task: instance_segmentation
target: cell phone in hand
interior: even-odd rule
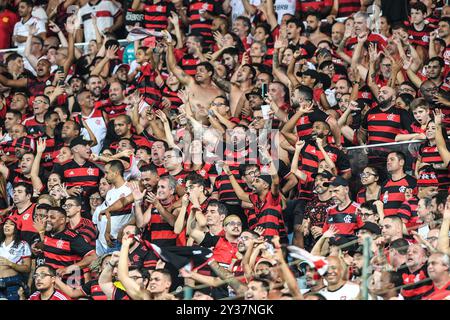
[[[271,107],[270,109],[270,105],[264,104],[266,105],[262,105],[261,108],[263,116],[263,119],[268,120],[270,118],[269,114]]]
[[[265,83],[264,82],[261,86],[261,96],[263,100],[266,98],[267,92],[267,84]]]

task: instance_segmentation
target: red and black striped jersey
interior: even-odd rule
[[[366,42],[369,42],[377,45],[377,51],[383,51],[387,44],[385,37],[379,34],[371,32],[368,36]],[[358,41],[357,42],[357,37],[353,37],[349,39],[348,39],[346,43],[344,48],[344,52],[349,56],[351,57],[356,46]]]
[[[34,137],[36,137],[41,136],[44,132],[45,134],[45,123],[43,122],[38,122],[34,115],[33,117],[26,118],[22,123],[26,128],[28,134]]]
[[[150,63],[146,62],[142,66],[140,71],[137,77],[137,87],[139,91],[143,96],[146,102],[151,105],[153,104],[158,105],[161,100],[161,93],[156,83],[156,78],[157,74],[152,68]]]
[[[418,46],[427,47],[429,46],[430,38],[430,33],[435,30],[435,28],[429,25],[425,25],[425,26],[422,31],[417,30],[414,24],[410,24],[406,27],[408,27],[409,41],[412,45]]]
[[[314,11],[321,12],[324,8],[328,7],[332,7],[334,1],[330,0],[297,0],[296,5],[296,12],[300,12],[300,14],[301,18],[306,19],[306,13],[309,11]]]
[[[352,15],[360,10],[361,4],[360,0],[339,0],[339,7],[337,17],[347,17]]]
[[[127,104],[123,103],[116,105],[113,104],[110,99],[104,99],[106,100],[102,100],[95,102],[95,104],[94,109],[98,109],[105,112],[107,115],[109,120],[110,120],[114,119],[120,115],[122,115],[126,114],[126,112]]]
[[[209,0],[194,0],[189,3],[187,15],[190,19],[190,34],[201,35],[208,46],[214,43],[214,41],[211,28],[212,28],[212,20],[201,17],[200,10],[205,10],[209,13],[213,15],[218,15],[221,13],[219,1]]]
[[[398,271],[402,277],[404,286],[401,290],[401,295],[407,300],[420,300],[433,289],[433,284],[431,280],[428,275],[427,268],[426,264],[421,268],[414,272],[410,272],[406,266]]]
[[[79,186],[83,188],[83,196],[89,196],[97,190],[100,177],[100,169],[93,163],[87,160],[83,165],[79,165],[75,160],[71,160],[63,165],[57,169],[60,175],[68,188]]]
[[[385,216],[396,215],[400,207],[405,200],[405,193],[406,189],[413,189],[413,193],[417,193],[415,191],[417,183],[417,180],[411,176],[405,175],[404,177],[397,181],[392,180],[392,178],[383,184],[381,191],[380,198],[384,205],[384,212]]]
[[[153,1],[146,1],[143,7],[144,17],[144,27],[151,30],[160,31],[167,29],[168,25],[168,20],[171,12],[175,12],[175,8],[172,2],[162,0],[156,3]]]
[[[97,238],[98,234],[98,232],[94,224],[91,220],[82,217],[78,225],[73,228],[70,228],[70,224],[68,222],[67,227],[81,235],[91,246],[95,247],[95,242]]]
[[[311,113],[306,114],[300,117],[296,125],[296,130],[298,137],[302,140],[306,140],[311,138],[312,129],[313,125],[314,122],[319,121],[325,122],[328,120],[329,116],[324,112],[316,107],[315,107],[313,112]]]
[[[428,142],[424,142],[421,146],[419,150],[419,154],[421,158],[421,163],[434,164],[443,164],[443,161],[438,151],[437,146],[430,146]],[[436,173],[439,184],[439,189],[445,191],[450,187],[450,178],[449,173],[447,169],[440,170],[438,169],[434,169],[435,173]],[[447,149],[450,150],[450,143],[446,141]]]
[[[249,195],[251,203],[254,205],[257,222],[256,227],[261,227],[265,229],[262,236],[270,238],[274,236],[279,236],[281,242],[287,242],[287,233],[285,224],[282,212],[281,203],[281,196],[280,194],[275,198],[270,190],[263,201],[260,200],[258,194],[252,193]]]
[[[397,215],[405,221],[405,225],[407,229],[415,227],[417,224],[418,217],[417,213],[418,203],[419,199],[415,196],[413,196],[413,197],[403,202],[397,212]]]
[[[54,291],[50,297],[49,299],[45,299],[48,300],[71,300],[70,298],[60,291],[56,289],[54,289]],[[42,300],[41,296],[41,292],[37,291],[31,295],[28,300]]]
[[[53,80],[54,74],[52,74],[47,78],[43,79],[33,78],[28,78],[27,85],[27,89],[31,96],[41,95],[44,94],[45,87],[48,85],[51,85]]]
[[[7,179],[7,181],[14,185],[20,182],[26,183],[27,184],[32,185],[31,177],[29,178],[24,176],[21,169],[13,169],[15,170],[10,170]]]
[[[382,111],[380,107],[376,106],[368,111],[361,124],[361,127],[367,131],[367,144],[372,144],[394,142],[396,135],[405,132],[403,131],[411,132],[411,126],[414,122],[412,117],[406,110],[396,107],[392,107],[385,111]]]
[[[337,205],[330,208],[328,208],[326,220],[323,226],[323,233],[329,229],[330,225],[334,225],[336,227],[338,235],[354,235],[356,230],[364,225],[363,221],[358,213],[359,205],[355,202],[351,202],[345,209],[339,210]]]
[[[256,212],[254,207],[250,208],[244,208],[244,212],[247,218],[248,227],[250,230],[254,230],[256,228],[258,221],[256,216]],[[250,194],[253,190],[245,183],[244,182],[245,185],[243,189],[244,189],[244,191]]]
[[[151,208],[151,217],[149,222],[145,228],[143,235],[143,239],[144,239],[160,247],[171,246],[176,246],[177,234],[174,233],[174,227],[169,224],[162,216],[156,208]],[[165,206],[166,209],[170,209],[171,205]]]
[[[450,281],[449,281],[441,288],[435,287],[437,286],[433,283],[432,287],[429,292],[428,292],[423,296],[422,300],[444,300],[448,297],[450,296]]]
[[[57,148],[54,136],[53,138],[49,136],[44,133],[42,136],[46,141],[46,147],[42,155],[41,162],[41,166],[47,170],[47,171],[51,171],[53,167],[54,161],[56,157],[56,151],[59,151],[59,148]]]
[[[155,254],[153,250],[149,250],[147,246],[141,243],[131,252],[129,252],[129,268],[141,269],[143,268],[149,270],[154,270],[159,259],[159,257]]]
[[[172,90],[167,86],[164,84],[160,89],[162,93],[162,97],[166,98],[170,101],[171,105],[169,109],[178,111],[180,106],[182,105],[182,101],[178,96],[178,90]]]
[[[39,240],[39,235],[33,224],[33,220],[35,212],[36,204],[32,203],[31,205],[21,212],[19,213],[17,206],[13,208],[10,216],[19,219],[21,222],[21,226],[20,231],[21,239],[25,241],[30,245]]]
[[[128,295],[125,290],[122,289],[116,286],[114,286],[112,297],[112,300],[132,300]]]
[[[367,201],[368,201],[366,195],[366,188],[364,187],[360,189],[357,194],[356,201],[359,204],[361,204]],[[381,192],[381,188],[379,191],[378,198]]]
[[[202,61],[198,58],[195,58],[193,55],[189,54],[185,54],[182,58],[180,62],[180,66],[186,74],[190,75],[191,76],[195,76],[196,72],[196,69],[197,65]]]
[[[82,285],[80,288],[85,295],[89,297],[93,300],[108,300],[107,297],[102,290],[98,282],[98,279],[95,279],[88,282]]]

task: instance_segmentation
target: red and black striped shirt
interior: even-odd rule
[[[97,278],[96,280],[92,280],[82,285],[80,289],[81,289],[84,294],[89,297],[93,300],[108,300],[106,295],[105,294],[102,290],[99,284]]]
[[[83,165],[79,165],[74,159],[64,164],[58,168],[58,172],[65,182],[67,187],[70,188],[75,186],[79,186],[83,188],[83,196],[89,196],[97,190],[100,177],[100,169],[93,163],[87,160]]]
[[[144,27],[151,30],[160,31],[167,29],[168,25],[168,20],[171,12],[175,12],[175,8],[172,2],[162,0],[156,3],[153,1],[145,1],[148,3],[143,5],[144,19]]]
[[[339,6],[338,13],[337,17],[347,17],[352,15],[360,10],[361,4],[360,0],[339,0]]]
[[[156,208],[152,208],[150,221],[147,225],[143,234],[143,238],[156,245],[160,247],[171,246],[176,246],[177,234],[174,233],[174,229],[162,216]],[[168,210],[171,205],[164,207]]]
[[[321,12],[324,8],[329,7],[331,8],[333,4],[333,0],[297,0],[296,7],[296,12],[300,12],[301,18],[306,19],[306,14],[308,11],[312,11]]]
[[[419,150],[419,154],[421,158],[421,163],[434,164],[443,164],[443,161],[438,151],[437,146],[430,146],[428,142],[424,142],[421,146]],[[442,170],[434,169],[435,173],[436,173],[439,184],[439,190],[446,191],[450,186],[450,177],[447,169]],[[450,150],[450,143],[446,141],[447,149]]]
[[[73,228],[70,228],[70,224],[68,222],[67,227],[81,235],[91,246],[95,247],[95,243],[98,235],[98,232],[94,224],[91,220],[82,217],[78,225]]]
[[[35,115],[24,120],[22,123],[26,128],[28,134],[34,137],[37,137],[45,133],[45,124],[44,122],[40,122],[36,120]]]
[[[403,279],[404,286],[401,291],[401,295],[407,300],[420,300],[433,289],[433,284],[431,280],[428,275],[427,268],[426,264],[421,268],[414,272],[410,272],[407,267],[403,268],[398,271],[401,275]]]
[[[139,91],[143,96],[146,102],[151,105],[153,104],[158,105],[161,100],[161,93],[156,83],[156,78],[157,74],[152,68],[150,63],[147,62],[142,65],[140,73],[138,74],[137,83],[137,87]]]
[[[387,44],[386,39],[382,35],[375,33],[370,33],[368,36],[366,41],[377,45],[377,50],[379,51],[383,51]],[[349,56],[351,57],[356,46],[358,42],[357,37],[353,37],[349,39],[348,39],[346,43],[344,48],[344,52]]]
[[[337,232],[338,235],[354,235],[355,230],[363,226],[363,221],[358,213],[359,205],[355,202],[351,202],[345,209],[339,210],[337,205],[328,209],[327,212],[327,217],[323,227],[323,233],[329,229],[330,225],[334,225],[338,231]]]
[[[408,31],[409,37],[409,41],[412,45],[425,47],[428,48],[430,40],[430,33],[435,30],[435,28],[429,25],[425,25],[423,29],[424,30],[419,31],[415,28],[414,24],[410,23],[407,22]]]
[[[394,142],[397,134],[404,133],[404,131],[411,132],[411,127],[414,122],[411,115],[406,110],[395,107],[392,107],[385,111],[381,110],[380,106],[377,106],[368,111],[361,124],[361,127],[366,130],[368,135],[367,144],[372,144]]]
[[[21,221],[21,226],[20,231],[21,239],[25,241],[30,245],[39,239],[39,235],[33,224],[33,219],[35,211],[36,205],[34,202],[30,206],[20,213],[16,207],[13,208],[10,217],[15,217]]]
[[[159,259],[157,255],[155,254],[153,250],[149,250],[147,246],[141,243],[140,243],[138,247],[131,252],[129,252],[129,267],[137,269],[141,269],[143,268],[149,270],[154,270]]]
[[[178,90],[172,91],[169,87],[164,84],[161,88],[162,96],[163,97],[167,98],[170,102],[171,104],[170,109],[178,111],[179,107],[182,105],[182,101],[178,96]]]
[[[397,181],[392,180],[392,178],[383,184],[381,191],[380,198],[384,205],[384,212],[385,216],[396,215],[403,202],[405,201],[405,191],[409,188],[415,190],[417,183],[416,179],[409,175],[405,175],[404,177]]]
[[[94,109],[99,109],[107,114],[109,120],[110,120],[114,119],[120,115],[125,115],[126,113],[127,104],[123,103],[116,105],[113,104],[110,99],[107,99],[96,102],[95,105]]]
[[[212,28],[212,20],[201,17],[200,10],[205,10],[209,13],[213,15],[220,15],[219,7],[219,3],[213,0],[194,0],[189,3],[188,11],[187,14],[190,19],[190,34],[201,35],[208,46],[214,43],[214,41],[211,28]]]
[[[304,140],[310,139],[312,131],[313,123],[317,121],[325,122],[327,121],[329,117],[326,113],[321,110],[317,108],[316,107],[312,113],[310,113],[306,114],[300,117],[296,125],[296,131],[299,138],[299,139]]]

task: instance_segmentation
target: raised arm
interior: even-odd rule
[[[98,281],[101,289],[108,299],[109,300],[113,300],[114,290],[115,292],[116,288],[113,283],[113,277],[112,275],[114,267],[116,266],[119,259],[119,252],[115,251],[112,255],[110,261],[106,264],[99,277]]]
[[[440,109],[435,109],[434,114],[434,120],[436,127],[436,145],[438,149],[439,154],[441,157],[446,168],[449,165],[450,161],[450,152],[447,148],[442,132],[442,120],[444,117],[444,115]]]
[[[237,181],[227,164],[223,163],[223,170],[226,175],[228,175],[229,179],[234,191],[239,199],[246,202],[251,202],[250,199],[249,194],[244,191]]]
[[[39,138],[37,142],[36,150],[36,154],[32,165],[30,175],[31,175],[31,179],[34,191],[38,193],[43,189],[43,185],[42,181],[39,176],[40,165],[42,157],[42,155],[44,152],[46,148],[46,139]]]
[[[163,31],[163,32],[167,42],[166,62],[169,70],[170,71],[176,76],[183,85],[187,86],[193,83],[193,78],[185,73],[176,63],[175,56],[173,50],[173,43],[172,38],[170,34],[167,30]]]

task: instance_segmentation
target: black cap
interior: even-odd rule
[[[48,210],[51,208],[52,208],[52,206],[46,203],[41,203],[43,204],[38,204],[37,207],[37,209],[41,209]]]
[[[359,245],[358,247],[352,248],[348,252],[349,255],[353,257],[354,257],[355,254],[358,254],[363,255],[363,246]]]
[[[338,176],[332,181],[331,181],[330,185],[335,187],[342,186],[348,187],[348,181],[340,176]]]
[[[91,141],[89,141],[82,138],[84,137],[78,136],[72,140],[70,144],[70,148],[72,148],[78,145],[83,145],[85,146],[90,145]]]
[[[319,80],[319,75],[317,71],[312,69],[307,69],[307,70],[303,72],[299,71],[297,72],[297,76],[302,77],[304,75],[309,76],[317,80]]]
[[[343,251],[353,251],[357,248],[358,244],[357,245],[356,241],[359,237],[352,235],[337,235],[337,236],[330,238],[330,245],[339,246],[342,250]]]
[[[312,175],[313,180],[314,179],[318,176],[320,176],[324,177],[324,178],[329,180],[333,178],[334,177],[333,174],[326,170],[324,171],[319,173],[319,172],[316,173]]]
[[[379,235],[381,234],[381,228],[376,224],[372,222],[365,222],[363,226],[357,230],[366,230],[372,233],[372,234]]]
[[[264,181],[271,186],[272,182],[272,179],[270,175],[264,174],[266,175],[263,175],[259,176],[260,179]]]
[[[257,88],[255,87],[252,91],[246,94],[247,101],[251,95],[255,95],[261,97],[262,97],[262,92],[261,88]]]

